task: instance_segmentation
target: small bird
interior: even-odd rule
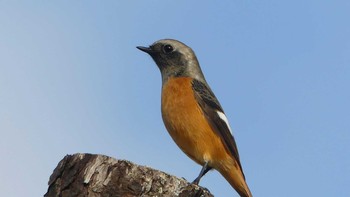
[[[227,118],[219,102],[206,81],[202,72],[195,54],[191,48],[179,41],[171,39],[164,39],[155,42],[151,46],[147,47],[137,46],[138,49],[149,54],[154,60],[161,72],[162,80],[161,109],[163,121],[167,130],[175,142],[186,155],[199,164],[203,166],[198,176],[192,183],[199,184],[200,179],[211,169],[215,169],[220,172],[241,197],[253,197],[246,182],[242,167],[240,161],[238,150]]]

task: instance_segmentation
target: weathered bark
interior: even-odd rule
[[[119,160],[103,155],[82,154],[66,155],[59,163],[50,178],[49,183],[49,187],[45,197],[68,197],[72,196],[81,197],[128,197],[137,196],[150,197],[159,196],[157,197],[165,196],[176,197],[174,196],[185,197],[206,197],[213,196],[208,190],[189,183],[185,180],[167,174],[163,172],[146,167],[137,165],[125,160]]]

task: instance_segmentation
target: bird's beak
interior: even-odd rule
[[[149,54],[153,52],[153,50],[149,47],[137,46],[136,48],[140,50]]]

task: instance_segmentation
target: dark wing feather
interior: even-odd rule
[[[227,149],[230,153],[236,160],[243,173],[240,161],[239,156],[238,150],[233,135],[232,135],[228,126],[225,121],[221,119],[217,112],[218,111],[224,113],[222,108],[219,102],[209,87],[204,83],[194,79],[192,82],[192,87],[194,91],[195,97],[203,111],[205,116],[215,132],[219,135]]]

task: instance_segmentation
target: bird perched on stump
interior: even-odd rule
[[[199,164],[203,166],[198,177],[192,182],[198,184],[200,180],[207,172],[213,168],[220,172],[241,197],[253,197],[246,182],[242,167],[240,161],[238,150],[227,119],[222,107],[207,83],[199,65],[199,63],[192,49],[179,41],[171,39],[163,39],[156,42],[148,47],[136,47],[140,50],[149,54],[154,60],[161,72],[162,80],[161,110],[164,123],[167,130],[175,142],[187,156]]]

